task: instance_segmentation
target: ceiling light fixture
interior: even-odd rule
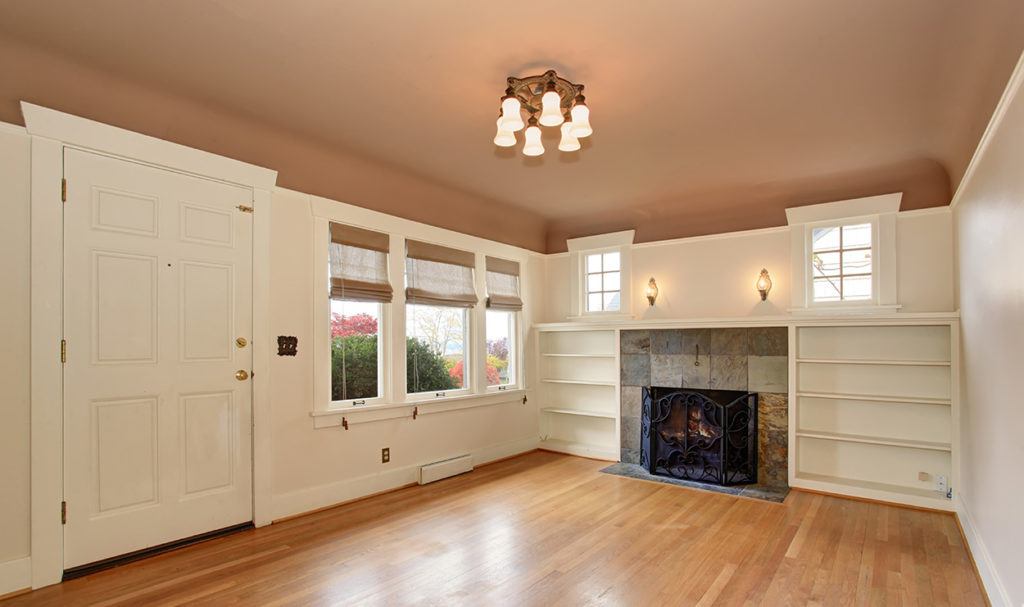
[[[558,149],[564,152],[572,152],[580,149],[579,139],[591,135],[593,131],[589,121],[589,109],[585,102],[582,84],[576,84],[558,76],[554,70],[549,70],[543,74],[522,78],[508,77],[506,93],[501,99],[501,115],[497,122],[497,133],[494,139],[495,144],[504,147],[512,146],[516,143],[515,132],[526,126],[523,154],[529,156],[538,156],[544,153],[540,126],[560,127],[561,139]],[[530,118],[524,123],[521,112],[526,111]]]

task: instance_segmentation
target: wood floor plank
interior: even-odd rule
[[[245,531],[1,601],[3,607],[30,605],[459,605],[623,605],[646,604],[699,605],[985,605],[985,600],[952,515],[794,491],[782,505],[602,474],[602,462],[545,452],[535,452],[430,485],[407,488],[257,529]]]

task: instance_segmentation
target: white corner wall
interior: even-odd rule
[[[419,465],[466,453],[474,454],[474,465],[536,448],[538,437],[536,404],[530,401],[525,406],[517,396],[504,403],[441,413],[423,414],[432,405],[420,403],[421,413],[415,421],[409,417],[364,423],[351,423],[348,431],[338,427],[314,429],[310,414],[313,409],[313,309],[313,217],[308,196],[279,188],[272,195],[270,303],[270,327],[273,335],[298,336],[298,356],[290,357],[273,356],[270,364],[272,421],[272,518],[278,519],[415,482]],[[507,246],[375,213],[381,223],[370,227],[389,232],[411,228],[430,232],[432,241],[484,253],[489,246]],[[525,263],[524,322],[530,327],[530,309],[541,293],[538,281],[544,270],[538,256],[519,249]],[[387,465],[380,462],[380,448],[390,446],[391,460]],[[392,277],[399,289],[402,278]],[[533,350],[532,342],[526,343],[527,353]],[[368,211],[351,209],[365,216]],[[527,380],[533,377],[527,367]]]
[[[632,274],[635,312],[637,320],[660,319],[733,318],[786,315],[791,304],[790,228],[782,227],[632,245]],[[901,213],[897,217],[898,296],[904,312],[948,312],[954,310],[952,269],[953,259],[951,215],[946,207]],[[547,256],[548,289],[544,312],[545,322],[565,321],[569,310],[570,263],[567,253]],[[769,270],[773,285],[767,301],[762,302],[754,286],[762,267]],[[657,281],[659,292],[655,307],[649,306],[643,295],[647,282],[653,276]]]
[[[0,333],[5,341],[0,351],[0,384],[3,388],[3,396],[0,400],[0,528],[0,595],[26,587],[30,584],[28,560],[30,549],[30,424],[30,380],[29,360],[30,342],[29,261],[30,243],[29,239],[30,139],[22,129],[0,123],[0,208],[3,214],[0,224],[0,282],[5,286],[0,291]]]
[[[965,485],[959,490],[964,528],[993,605],[1017,606],[1024,604],[1024,525],[1019,512],[1024,500],[1024,473],[1020,472],[1024,457],[1024,407],[1021,403],[1020,379],[1024,364],[1024,172],[1024,99],[1020,93],[1024,72],[1020,63],[954,201],[954,222],[956,233],[956,272],[962,331],[962,476]]]

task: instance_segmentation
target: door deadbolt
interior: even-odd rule
[[[238,337],[235,342],[237,347],[240,348],[244,348],[247,344],[247,340],[243,337]]]
[[[249,374],[247,371],[243,370],[238,370],[235,375],[236,379],[239,381],[243,381],[248,379],[249,378]]]

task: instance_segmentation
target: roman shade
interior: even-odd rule
[[[330,223],[330,249],[331,298],[371,302],[388,303],[392,301],[393,290],[388,278],[388,262],[389,238],[387,234],[336,223]]]
[[[408,303],[470,308],[476,305],[477,297],[473,282],[473,271],[476,257],[473,253],[413,240],[406,240],[406,296]]]
[[[487,256],[486,264],[487,308],[498,310],[518,311],[522,309],[523,303],[520,296],[519,279],[519,263]]]

